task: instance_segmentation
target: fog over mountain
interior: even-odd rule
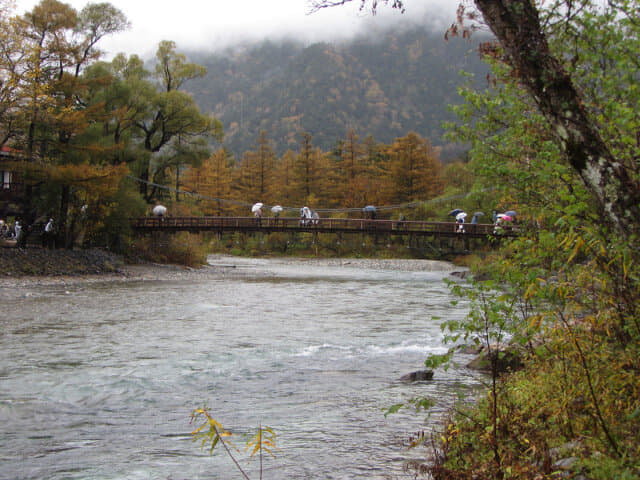
[[[358,35],[351,40],[309,43],[294,39],[240,44],[222,51],[188,51],[188,60],[207,66],[207,77],[189,82],[186,86],[202,110],[215,116],[223,122],[226,134],[224,143],[239,159],[246,150],[254,149],[259,134],[264,129],[279,156],[289,149],[297,152],[301,132],[312,133],[314,145],[330,152],[353,128],[362,140],[369,136],[379,143],[388,143],[413,131],[430,140],[432,144],[443,149],[442,158],[447,161],[461,152],[460,146],[450,146],[443,138],[442,122],[455,119],[447,106],[461,102],[456,89],[467,80],[459,73],[466,71],[475,74],[475,83],[484,84],[488,67],[480,61],[474,44],[462,39],[444,40],[444,30],[435,32],[420,26],[407,24],[404,29],[388,27]]]
[[[100,44],[108,59],[119,52],[138,55],[144,58],[152,57],[159,42],[163,40],[174,40],[179,48],[187,49],[220,50],[245,42],[277,41],[289,38],[307,43],[349,39],[358,34],[392,26],[399,28],[410,23],[419,24],[442,31],[444,26],[451,24],[455,19],[457,0],[404,0],[406,10],[404,14],[380,2],[377,15],[359,9],[360,0],[355,0],[343,6],[324,9],[311,14],[309,0],[235,0],[231,1],[185,0],[178,2],[171,0],[111,0],[110,2],[124,13],[132,24],[129,30],[103,39]],[[22,14],[32,9],[41,0],[16,0],[16,14]],[[64,0],[80,11],[90,0]]]

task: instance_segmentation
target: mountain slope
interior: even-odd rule
[[[464,81],[460,74],[461,69],[472,73],[483,82],[488,69],[480,60],[471,43],[457,39],[446,43],[440,34],[430,34],[424,30],[414,29],[409,31],[379,33],[375,39],[361,38],[342,44],[318,43],[306,46],[292,41],[275,43],[270,41],[213,54],[190,52],[190,60],[208,67],[207,77],[191,82],[188,86],[200,108],[220,119],[226,128],[225,144],[238,156],[253,147],[261,130],[266,131],[279,155],[289,148],[296,149],[302,130],[313,134],[313,144],[328,152],[352,127],[362,139],[370,134],[378,142],[389,143],[413,130],[431,141],[433,145],[443,145],[441,122],[453,119],[446,105],[460,102],[455,89]]]

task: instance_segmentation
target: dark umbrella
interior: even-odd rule
[[[505,215],[511,216],[509,217],[516,217],[517,215],[516,211],[510,210],[511,211],[507,211],[506,210]]]
[[[478,220],[479,217],[484,215],[484,213],[479,211],[477,212],[475,212],[472,219],[472,224],[476,224]]]
[[[366,205],[362,210],[364,215],[368,218],[373,220],[376,216],[376,207],[372,205]]]
[[[450,216],[454,217],[459,213],[463,211],[462,209],[454,209],[448,213],[448,216]]]

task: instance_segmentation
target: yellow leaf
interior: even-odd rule
[[[584,241],[580,236],[576,241],[575,245],[571,254],[567,260],[567,263],[570,263],[580,251],[583,245],[584,245]]]

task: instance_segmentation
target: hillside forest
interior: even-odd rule
[[[217,53],[187,52],[191,60],[206,67],[207,74],[190,82],[187,87],[202,110],[215,116],[225,125],[225,146],[238,157],[254,143],[261,131],[265,131],[277,155],[299,148],[299,131],[313,134],[313,143],[324,151],[332,150],[336,142],[352,130],[363,139],[370,136],[382,143],[388,144],[412,131],[429,140],[434,147],[439,148],[441,160],[445,163],[456,158],[464,147],[445,140],[443,122],[456,119],[448,106],[462,102],[456,88],[466,81],[486,85],[487,65],[483,63],[472,42],[457,38],[445,39],[443,30],[430,31],[414,26],[403,26],[362,35],[350,41],[305,45],[293,40],[243,45]],[[469,74],[468,79],[461,76],[463,71]]]
[[[366,205],[396,205],[424,201],[470,188],[467,167],[460,162],[443,167],[440,158],[443,148],[407,126],[431,133],[437,132],[436,120],[447,107],[441,100],[454,96],[453,78],[463,83],[454,61],[445,66],[448,45],[425,35],[385,36],[379,40],[384,49],[355,41],[350,52],[323,44],[305,48],[286,43],[279,47],[266,43],[230,56],[234,62],[225,65],[220,56],[207,57],[213,71],[189,60],[172,41],[162,41],[152,62],[121,54],[108,61],[101,59],[100,39],[128,28],[125,14],[107,3],[89,4],[80,12],[57,0],[44,0],[23,16],[11,15],[10,2],[2,1],[2,27],[0,142],[13,159],[2,168],[13,170],[25,183],[26,193],[19,209],[22,223],[28,227],[55,218],[57,245],[68,248],[85,243],[123,252],[131,243],[127,218],[148,214],[156,203],[166,204],[171,215],[248,215],[252,203],[279,204],[295,216],[304,204],[313,209],[360,209]],[[264,103],[277,90],[287,100],[246,113],[246,128],[239,134],[232,114],[229,125],[205,111],[210,104],[214,112],[225,116],[225,109],[245,86],[253,103]],[[378,74],[396,68],[413,72],[409,77],[415,96],[392,98],[391,86],[398,92],[405,88]],[[425,63],[442,65],[428,81],[420,80]],[[443,215],[443,211],[406,212],[407,216]],[[458,44],[452,51],[461,62],[467,56]],[[385,61],[376,63],[371,49],[381,51]],[[431,121],[415,121],[429,109]],[[279,126],[295,117],[299,118],[283,131]],[[340,109],[327,95],[340,95]],[[352,112],[344,122],[337,120],[348,110]],[[272,62],[274,54],[283,56],[282,63]],[[430,102],[427,110],[419,108],[420,101]],[[389,141],[385,142],[373,137],[376,132]],[[372,112],[377,109],[384,115],[377,118]],[[405,120],[391,121],[385,114]],[[230,146],[243,149],[237,155]]]

